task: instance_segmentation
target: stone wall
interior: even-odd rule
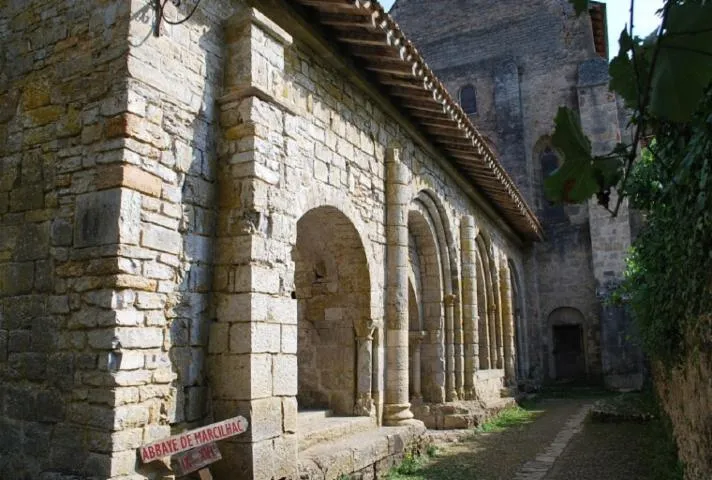
[[[408,211],[420,211],[440,261],[421,266],[441,278],[440,288],[429,292],[433,326],[428,342],[441,398],[465,397],[461,271],[461,218],[487,239],[493,322],[501,322],[493,341],[502,368],[513,335],[497,289],[508,286],[507,260],[526,273],[521,241],[457,171],[375,89],[348,68],[307,25],[277,9],[268,17],[237,0],[203,3],[191,21],[178,25],[163,24],[159,38],[152,35],[153,10],[147,2],[61,3],[4,4],[0,7],[1,57],[7,66],[0,75],[0,226],[0,431],[0,474],[5,478],[61,478],[65,475],[121,479],[155,477],[168,471],[161,462],[143,466],[137,458],[136,447],[197,425],[242,414],[252,421],[249,432],[221,445],[224,460],[216,471],[256,479],[293,477],[296,470],[300,301],[299,274],[307,274],[313,291],[316,277],[329,279],[310,306],[323,321],[329,350],[317,361],[324,370],[318,386],[337,392],[330,407],[383,419],[387,335],[385,330],[387,157],[400,166],[399,200]],[[299,222],[324,209],[336,214],[325,229],[319,216],[300,235]],[[352,371],[353,399],[334,373]],[[178,18],[186,14],[185,4],[177,11],[168,1],[166,18]],[[303,257],[309,260],[301,273],[296,270]],[[338,356],[351,343],[352,355]],[[407,372],[407,358],[397,366]]]
[[[712,354],[709,347],[712,339],[709,334],[693,335],[688,333],[686,341],[689,351],[680,364],[671,371],[661,365],[653,365],[653,375],[656,389],[664,409],[671,421],[678,449],[678,456],[685,466],[685,480],[704,480],[712,477],[712,418],[708,412],[712,403],[712,384],[710,380],[712,373]],[[701,318],[701,331],[709,332],[712,317]]]
[[[92,2],[27,1],[0,3],[0,386],[0,478],[61,478],[55,471],[106,478],[110,476],[112,451],[124,438],[111,439],[116,424],[131,421],[114,408],[116,399],[109,387],[116,384],[108,371],[116,367],[111,354],[113,331],[105,327],[136,320],[134,315],[113,310],[128,299],[116,291],[118,285],[142,280],[126,274],[116,244],[136,234],[119,227],[118,214],[132,209],[137,191],[120,187],[113,164],[121,158],[120,115],[126,108],[126,39],[129,22],[129,4],[123,1]],[[149,188],[146,183],[133,188]]]

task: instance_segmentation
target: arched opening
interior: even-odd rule
[[[426,334],[421,340],[417,355],[411,348],[411,373],[420,372],[420,392],[411,391],[410,398],[420,394],[425,402],[441,402],[445,400],[445,376],[444,323],[442,262],[431,220],[425,211],[411,210],[408,217],[409,243],[409,265],[415,281],[411,283],[413,294],[409,300],[419,302],[419,308],[413,308],[409,305],[410,318],[411,342],[422,332]],[[412,315],[421,315],[417,320]],[[411,381],[411,389],[415,386]]]
[[[554,379],[562,381],[572,381],[586,378],[587,371],[584,342],[584,331],[585,317],[578,309],[567,307],[554,309],[549,316],[548,321],[551,328],[553,351],[552,349],[554,372]]]
[[[356,400],[357,348],[354,330],[370,321],[370,284],[367,260],[363,245],[356,229],[345,215],[334,207],[319,207],[306,213],[297,223],[297,241],[295,249],[295,287],[298,304],[298,401],[300,408],[331,409],[335,414],[349,415],[353,413]]]
[[[524,301],[519,272],[512,261],[508,260],[510,273],[511,291],[511,304],[513,308],[514,326],[514,331],[516,351],[515,355],[516,363],[517,375],[519,379],[526,379],[529,373],[529,366],[528,349],[529,351],[527,328],[525,324],[524,305]]]
[[[476,240],[476,265],[477,285],[479,328],[479,361],[481,370],[485,370],[497,368],[496,338],[495,340],[496,331],[494,315],[495,306],[494,301],[492,277],[490,270],[490,258],[486,244],[481,234]]]
[[[477,107],[476,92],[475,87],[471,84],[467,84],[461,88],[459,98],[460,96],[460,104],[464,112],[468,115],[473,115],[477,114]]]

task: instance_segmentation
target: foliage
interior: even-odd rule
[[[606,156],[592,157],[590,144],[571,110],[561,108],[555,120],[555,131],[552,142],[565,162],[545,182],[546,193],[552,201],[578,203],[596,195],[600,204],[616,215],[625,198],[629,198],[631,206],[646,213],[646,224],[629,255],[625,282],[619,295],[630,302],[647,352],[654,358],[676,360],[684,350],[683,333],[700,328],[699,315],[712,310],[712,164],[712,94],[709,89],[712,82],[712,2],[701,0],[667,0],[660,14],[662,23],[656,33],[645,39],[635,36],[632,26],[620,34],[620,52],[609,64],[610,88],[619,95],[632,112],[631,123],[635,130],[632,145],[619,145]],[[612,210],[608,205],[611,188],[619,191],[618,202]],[[654,138],[652,145],[639,156],[639,147]],[[581,13],[583,1],[569,0]]]
[[[647,212],[647,226],[641,233],[628,260],[624,292],[633,307],[647,351],[664,360],[675,360],[684,350],[684,333],[690,329],[700,328],[702,324],[696,321],[704,313],[712,310],[712,189],[712,94],[710,94],[697,115],[686,125],[668,124],[660,127],[656,141],[635,165],[627,193],[633,206]]]
[[[519,426],[532,422],[536,412],[525,409],[519,406],[514,406],[503,410],[486,422],[480,425],[475,430],[480,433],[485,433],[500,432],[508,428]]]

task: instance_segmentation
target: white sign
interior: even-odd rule
[[[248,427],[248,422],[243,416],[239,416],[193,430],[189,431],[140,447],[139,452],[143,463],[148,463],[161,458],[166,457],[211,443],[244,433]]]

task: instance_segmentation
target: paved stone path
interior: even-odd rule
[[[480,480],[649,480],[653,478],[644,456],[645,443],[644,438],[651,437],[646,425],[633,423],[603,424],[585,422],[586,416],[594,401],[588,399],[546,399],[535,405],[536,417],[531,423],[512,427],[504,431],[477,435],[449,445],[442,450],[442,454],[422,471],[421,475],[413,478],[433,480],[456,478]]]

